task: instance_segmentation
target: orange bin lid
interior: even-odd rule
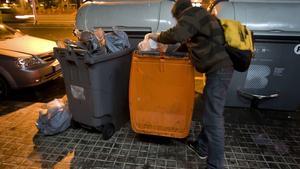
[[[134,52],[131,65],[130,86],[129,99],[130,107],[131,125],[134,131],[138,133],[171,137],[178,138],[183,138],[188,136],[191,122],[194,100],[194,69],[188,57],[182,58],[169,57],[165,56],[141,55],[138,52]]]

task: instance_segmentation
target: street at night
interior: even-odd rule
[[[300,62],[300,33],[292,29],[300,29],[299,25],[284,20],[287,16],[279,17],[268,23],[264,19],[269,17],[274,19],[272,12],[265,14],[265,18],[250,17],[243,13],[234,18],[249,22],[246,26],[254,32],[253,39],[255,55],[246,71],[234,71],[228,87],[224,112],[221,116],[215,115],[205,119],[203,112],[215,103],[222,105],[220,93],[227,93],[218,89],[227,85],[223,81],[227,78],[224,72],[210,77],[211,71],[205,76],[194,67],[193,57],[177,58],[182,52],[169,52],[167,48],[161,53],[160,41],[163,35],[150,32],[162,32],[176,24],[169,11],[175,2],[166,0],[132,3],[128,1],[116,2],[86,2],[66,0],[64,1],[36,1],[37,9],[36,23],[31,22],[10,22],[4,23],[13,29],[0,25],[0,31],[13,32],[14,36],[4,36],[0,41],[0,76],[0,169],[213,169],[211,154],[215,154],[210,143],[204,155],[189,146],[189,142],[200,138],[199,134],[211,127],[216,131],[223,123],[220,119],[216,125],[210,124],[205,126],[205,122],[216,122],[209,118],[224,119],[224,147],[219,152],[224,151],[224,161],[217,169],[240,169],[300,169],[300,115],[298,66]],[[289,9],[294,10],[300,7],[300,1],[295,0],[285,4],[274,0],[264,2],[236,0],[229,1],[214,4],[212,12],[217,16],[222,16],[222,10],[229,10],[227,17],[232,17],[232,9],[240,7],[235,14],[242,11],[269,10],[265,5],[269,3],[279,11]],[[148,36],[153,36],[145,46],[149,51],[142,51],[141,45],[122,49],[112,54],[109,45],[102,47],[100,33],[107,44],[108,36],[103,30],[115,33],[115,26],[127,33],[127,38],[145,42]],[[63,123],[68,127],[54,134],[47,135],[41,128],[42,124],[58,117],[57,113],[51,119],[49,114],[54,112],[67,113],[71,116]],[[79,40],[73,33],[75,27],[80,30],[89,29],[95,31]],[[208,10],[215,1],[201,0],[189,2],[192,8],[198,8],[201,1]],[[52,124],[43,130],[53,130],[65,117],[61,116]],[[57,99],[64,105],[52,108],[49,104]],[[63,43],[65,48],[53,52],[52,47]],[[5,79],[7,66],[9,71],[13,70],[13,77]],[[125,44],[124,39],[115,40],[116,36],[110,39],[120,46],[121,42]],[[76,3],[81,3],[81,8],[76,12]],[[210,135],[207,139],[211,141],[217,141]],[[181,124],[186,125],[185,129],[177,128]],[[212,89],[219,92],[204,92]],[[219,83],[213,83],[212,79],[217,79]],[[2,6],[8,3],[0,0]],[[34,77],[23,80],[29,77],[26,72]],[[26,43],[30,44],[32,48],[27,48]],[[93,45],[95,38],[98,46]],[[42,116],[48,120],[42,122]],[[8,67],[13,59],[13,66]],[[211,95],[215,98],[206,100]],[[162,124],[168,122],[175,125]],[[117,34],[119,39],[123,34]],[[98,127],[98,122],[104,123]],[[120,129],[116,123],[121,123]],[[172,53],[176,58],[170,57]],[[104,113],[112,111],[109,115]],[[22,3],[32,3],[28,1]],[[7,47],[12,44],[12,48]]]
[[[73,35],[72,31],[74,28],[74,17],[67,15],[68,17],[65,15],[62,16],[58,15],[53,17],[50,16],[45,16],[41,18],[39,23],[34,25],[33,23],[11,23],[7,24],[14,28],[17,29],[21,30],[22,32],[30,35],[55,41],[59,40],[63,40],[67,38],[72,39],[76,39]],[[55,17],[61,17],[61,18],[65,17],[65,19],[57,20],[59,21],[55,23]],[[49,17],[49,20],[48,21],[48,17]]]

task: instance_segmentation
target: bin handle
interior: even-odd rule
[[[67,55],[66,57],[67,61],[75,63],[78,67],[79,65],[78,57],[75,56],[80,55],[85,52],[86,52],[85,50],[77,49],[71,49],[73,50],[69,50]]]
[[[168,55],[178,57],[188,57],[188,53],[186,52],[178,52],[174,51],[176,52],[167,52],[166,55]]]
[[[177,57],[179,58],[184,57],[188,57],[188,54],[185,52],[167,52],[151,51],[137,51],[136,50],[137,54],[142,55],[152,55],[157,56],[163,59],[167,57],[165,56],[175,56],[177,59]]]
[[[162,54],[160,52],[156,51],[137,51],[136,50],[137,54],[142,55],[150,55],[159,56]]]
[[[272,29],[268,31],[274,33],[279,33],[284,32],[284,30],[278,29]]]

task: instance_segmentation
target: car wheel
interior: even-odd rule
[[[7,96],[9,88],[8,85],[5,80],[1,77],[0,78],[0,100],[5,98]]]

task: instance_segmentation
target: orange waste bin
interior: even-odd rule
[[[177,138],[184,138],[188,136],[191,123],[194,101],[194,70],[190,60],[188,57],[184,57],[164,56],[144,53],[135,51],[132,59],[130,79],[129,99],[131,124],[132,129],[137,133],[162,136]]]

